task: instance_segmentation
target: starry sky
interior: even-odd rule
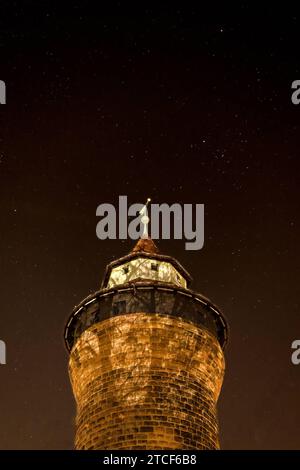
[[[283,11],[274,5],[257,9],[242,1],[235,9],[210,8],[168,2],[157,8],[147,1],[140,6],[111,2],[96,9],[92,2],[72,2],[2,1],[0,7],[0,79],[6,82],[8,104],[0,106],[0,169],[1,247],[0,255],[1,295],[0,337],[7,345],[7,365],[0,365],[0,449],[71,449],[73,445],[75,407],[67,371],[68,356],[63,341],[64,326],[74,305],[99,287],[106,264],[130,251],[133,242],[113,240],[101,241],[96,238],[96,207],[103,202],[117,204],[119,195],[127,195],[129,203],[144,202],[149,195],[155,203],[205,203],[205,245],[201,251],[185,251],[183,240],[163,240],[158,243],[161,252],[175,256],[194,277],[193,289],[211,298],[224,312],[230,326],[230,342],[226,352],[227,370],[219,405],[221,444],[223,449],[300,449],[300,368],[291,364],[291,343],[300,337],[299,284],[299,155],[300,107],[291,103],[291,82],[300,78],[299,46],[300,16],[289,6]]]

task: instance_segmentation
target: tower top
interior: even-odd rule
[[[226,320],[218,307],[207,298],[189,289],[192,277],[175,258],[161,253],[152,239],[148,237],[139,239],[128,254],[109,263],[106,267],[102,284],[98,291],[90,295],[75,307],[65,329],[65,340],[67,348],[70,351],[81,334],[93,324],[107,318],[127,312],[133,313],[142,312],[147,308],[149,313],[162,313],[167,312],[171,315],[186,318],[193,323],[202,324],[217,337],[222,348],[224,348],[227,341],[228,333]],[[91,317],[86,317],[88,312]]]

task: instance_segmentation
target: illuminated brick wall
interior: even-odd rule
[[[216,404],[221,388],[224,371],[224,356],[218,341],[213,334],[200,326],[181,319],[165,315],[145,313],[134,313],[112,317],[96,323],[84,331],[73,347],[70,356],[69,370],[74,393],[77,402],[76,435],[76,449],[215,449],[219,447],[216,411]]]

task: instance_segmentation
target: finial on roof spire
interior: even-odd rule
[[[141,222],[143,226],[143,232],[141,238],[143,239],[147,239],[149,238],[148,231],[148,226],[150,219],[148,215],[148,205],[151,201],[151,199],[149,198],[147,198],[146,204],[143,206],[139,213],[142,217],[141,218]]]

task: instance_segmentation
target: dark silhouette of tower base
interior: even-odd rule
[[[158,254],[156,247],[150,239],[140,240],[130,254],[108,265],[101,290],[85,299],[73,312],[65,331],[65,340],[70,353],[69,371],[77,406],[75,446],[79,449],[218,449],[219,445],[216,406],[224,375],[224,360],[223,349],[227,339],[226,323],[220,311],[206,298],[188,289],[190,276],[174,258]]]

